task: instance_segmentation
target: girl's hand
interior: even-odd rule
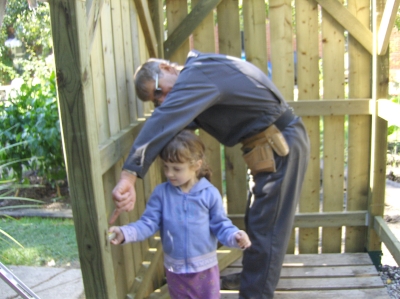
[[[251,242],[246,232],[242,230],[240,230],[235,236],[237,243],[241,249],[245,249],[250,247],[251,246]]]
[[[115,245],[118,245],[124,242],[125,240],[124,236],[119,226],[113,226],[109,228],[109,236],[113,235],[115,236],[111,239],[110,240],[111,243]]]

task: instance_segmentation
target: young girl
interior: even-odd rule
[[[205,146],[197,136],[188,130],[184,130],[172,139],[161,152],[160,156],[164,163],[164,171],[168,181],[157,186],[150,197],[145,210],[139,221],[120,227],[114,226],[109,229],[109,233],[115,233],[115,238],[110,242],[115,245],[123,243],[142,241],[160,230],[163,247],[167,281],[171,298],[175,299],[182,298],[200,299],[205,298],[209,299],[220,298],[220,288],[218,263],[216,251],[218,239],[225,246],[247,249],[251,244],[247,234],[235,227],[225,213],[220,193],[208,180],[210,178],[211,172],[205,161]]]

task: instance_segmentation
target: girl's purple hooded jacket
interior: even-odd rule
[[[150,197],[145,210],[139,221],[120,227],[125,237],[125,243],[141,241],[153,235],[159,230],[163,246],[164,256],[164,265],[167,270],[176,273],[190,273],[199,272],[210,268],[218,264],[216,251],[218,239],[224,245],[239,248],[235,239],[235,235],[239,230],[226,215],[222,203],[222,199],[218,189],[211,184],[207,179],[203,178],[193,186],[189,193],[183,193],[179,187],[175,187],[167,181],[157,186]]]

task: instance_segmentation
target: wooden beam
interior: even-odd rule
[[[222,0],[202,0],[197,4],[187,16],[173,32],[169,35],[167,40],[164,43],[164,55],[167,60],[190,35],[195,29],[203,20]]]
[[[134,140],[139,133],[144,123],[143,121],[139,123],[133,123],[127,128],[122,130],[117,134],[113,136],[106,141],[99,145],[100,156],[102,175],[118,161],[123,158],[130,149],[132,145]]]
[[[309,213],[300,213],[295,216],[295,226],[298,227],[308,228],[315,227],[330,227],[353,226],[367,226],[367,211],[353,211],[351,212],[331,212]]]
[[[306,100],[291,102],[289,104],[294,110],[295,113],[300,116],[317,116],[350,115],[371,115],[373,108],[374,104],[371,99],[351,99],[347,100],[341,99],[339,100]]]
[[[322,7],[335,18],[337,22],[343,26],[345,30],[347,30],[371,55],[373,52],[373,43],[372,32],[366,27],[345,7],[337,0],[316,0],[321,7]]]
[[[354,211],[350,212],[326,212],[304,213],[299,213],[295,215],[294,227],[308,228],[325,227],[357,226],[367,226],[367,222],[368,218],[367,215],[367,211]],[[229,219],[244,219],[244,214],[228,214]]]
[[[104,0],[93,0],[87,13],[87,23],[88,35],[89,53],[91,53],[92,46],[96,31],[98,23],[100,19],[101,12],[104,2]]]
[[[379,99],[378,102],[378,107],[377,112],[378,116],[386,120],[391,124],[395,125],[400,126],[400,118],[399,120],[400,112],[400,105],[397,104],[385,99]]]
[[[371,99],[351,99],[347,100],[326,100],[322,101],[318,100],[305,100],[293,102],[290,102],[290,104],[296,114],[300,116],[340,115],[371,115],[373,103]],[[99,145],[102,172],[103,174],[126,154],[132,146],[133,142],[143,125],[145,118],[141,121],[133,123],[128,127]],[[389,113],[393,106],[391,104],[389,109],[385,109],[386,113],[382,112],[382,117]],[[385,102],[380,106],[383,107],[388,104]]]
[[[391,253],[397,264],[400,264],[400,242],[393,233],[384,220],[381,216],[375,216],[374,219],[373,228],[380,238],[381,241],[385,244],[389,251]]]
[[[378,55],[384,55],[386,52],[389,44],[390,38],[391,33],[394,26],[395,21],[400,2],[400,0],[387,0],[378,32]]]
[[[155,32],[150,13],[147,1],[145,0],[134,0],[135,5],[137,10],[140,22],[142,27],[149,53],[150,57],[157,57],[158,52],[157,47],[157,40]]]

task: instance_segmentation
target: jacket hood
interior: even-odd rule
[[[192,187],[188,194],[193,194],[195,193],[211,187],[213,187],[213,186],[207,179],[203,177]],[[180,188],[181,187],[177,187],[173,186],[169,181],[167,182],[172,188],[176,188],[180,192],[182,192]]]

